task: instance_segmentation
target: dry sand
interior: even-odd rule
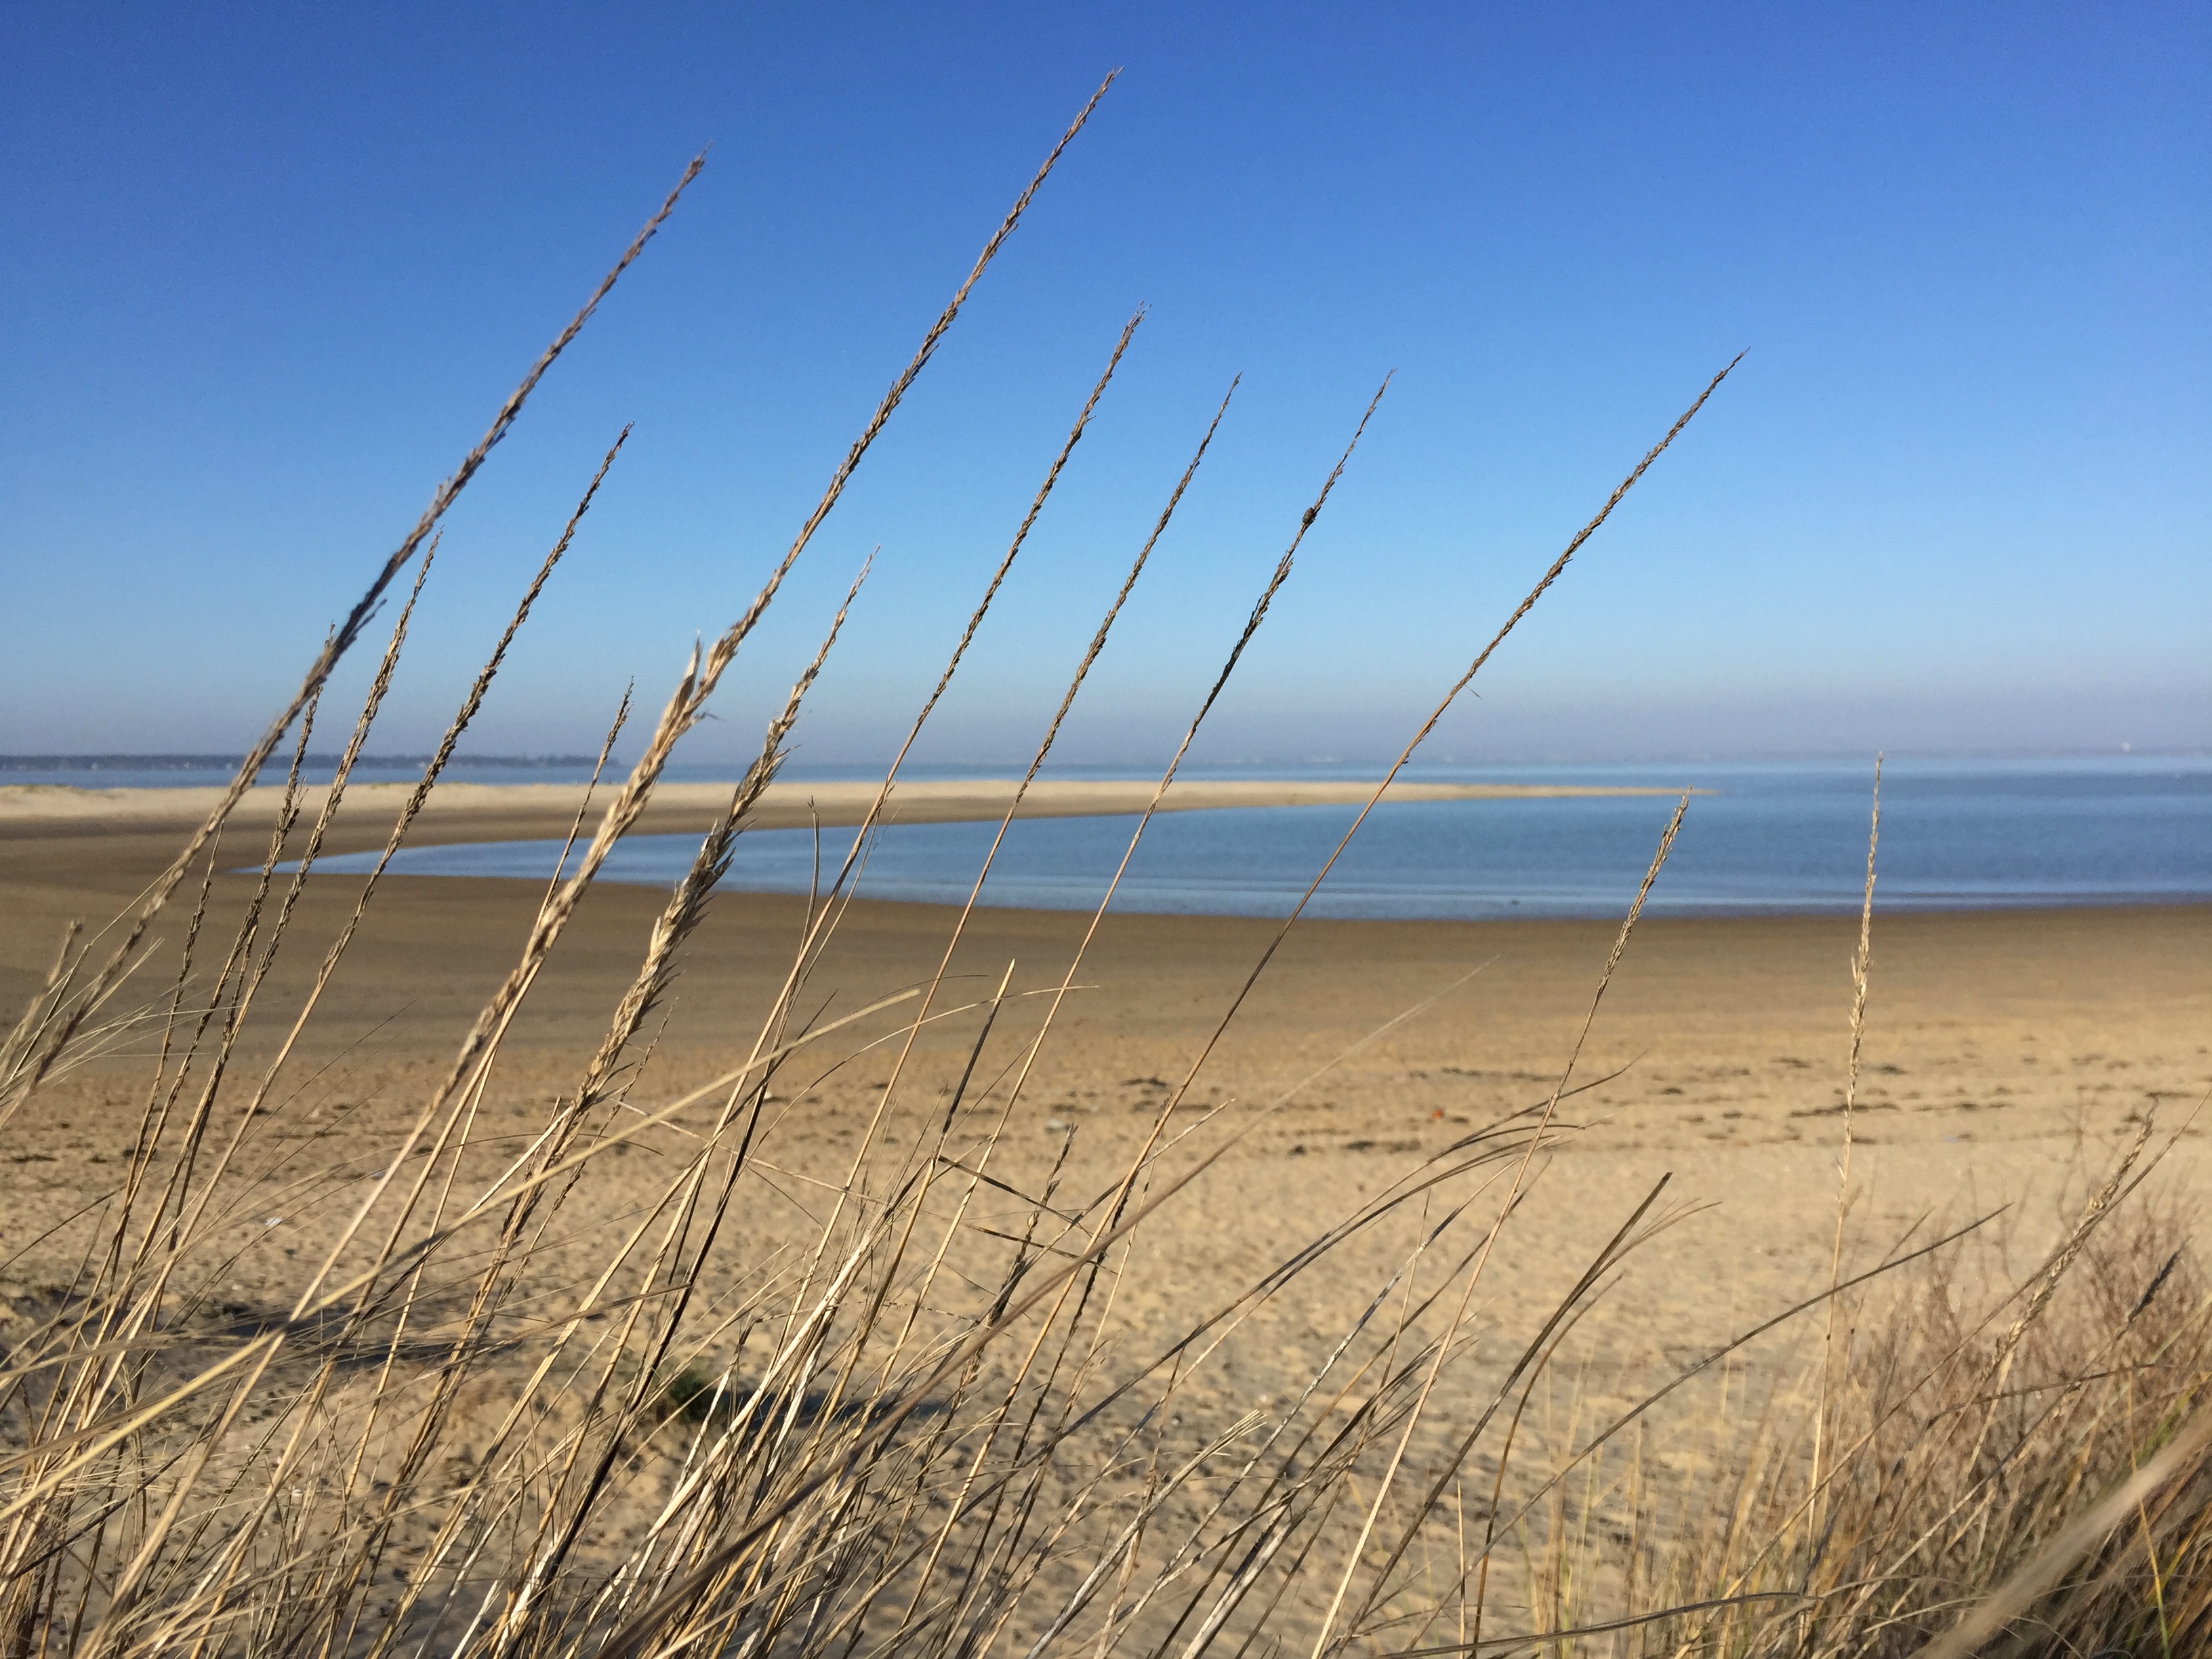
[[[1782,918],[1649,921],[1638,930],[1592,1030],[1577,1078],[1616,1076],[1568,1103],[1578,1132],[1549,1160],[1484,1285],[1478,1368],[1508,1356],[1604,1237],[1662,1176],[1684,1219],[1640,1250],[1579,1352],[1592,1410],[1826,1281],[1856,921]],[[1249,1133],[1142,1236],[1115,1310],[1136,1346],[1176,1334],[1215,1286],[1246,1282],[1419,1158],[1504,1112],[1544,1100],[1574,1043],[1616,928],[1607,922],[1314,922],[1297,928],[1200,1079],[1194,1103],[1228,1107],[1194,1139]],[[2087,1170],[2102,1170],[2145,1109],[2179,1129],[2212,1085],[2212,907],[1878,916],[1850,1231],[1863,1260],[1918,1228],[2011,1205],[1987,1234],[2009,1267],[2028,1268]],[[271,1139],[293,1158],[240,1200],[233,1289],[246,1304],[277,1297],[342,1204],[307,1205],[292,1181],[308,1166],[374,1170],[518,951],[543,889],[520,880],[388,877],[306,1043],[271,1097]],[[1272,934],[1253,920],[1121,915],[1105,923],[1012,1128],[998,1170],[1015,1184],[1042,1183],[1072,1128],[1064,1191],[1087,1192],[1132,1148]],[[71,917],[100,922],[125,905],[173,855],[179,799],[63,817],[10,809],[0,821],[0,1008],[21,1008]],[[41,1237],[107,1182],[143,1101],[151,1034],[121,1032],[121,1053],[65,1076],[0,1147],[0,1252],[11,1295],[59,1285],[72,1269],[69,1231]],[[798,899],[729,894],[714,902],[632,1098],[648,1106],[724,1069],[745,1051],[803,925]],[[590,895],[512,1033],[487,1107],[520,1132],[575,1076],[632,970],[660,893],[607,886]],[[843,1170],[887,1061],[865,1050],[813,1085],[795,1068],[761,1154],[775,1177],[727,1246],[733,1264],[803,1237]],[[1194,1398],[1228,1406],[1279,1395],[1395,1264],[1422,1218],[1413,1212],[1316,1270],[1256,1319]],[[935,906],[854,903],[806,996],[835,1014],[927,976],[953,919]],[[1072,914],[979,912],[954,963],[953,1001],[981,996],[1012,962],[1016,991],[1056,983],[1086,920]],[[426,819],[422,841],[558,835],[574,803],[557,791],[462,788]],[[356,877],[312,884],[261,1005],[279,1030],[356,894]],[[579,1214],[573,1267],[580,1278],[612,1223],[668,1169],[678,1141],[625,1153]],[[972,1012],[931,1028],[892,1133],[907,1147],[976,1034]],[[1002,786],[917,785],[901,792],[907,817],[988,812]],[[2201,1126],[2185,1131],[2159,1181],[2184,1195],[2209,1172]],[[1034,999],[1000,1021],[978,1076],[995,1077],[1035,1023]],[[1115,786],[1064,785],[1038,810],[1106,811]],[[242,905],[251,878],[223,874],[213,882],[211,939]],[[376,845],[383,836],[367,790],[335,845]],[[173,943],[133,982],[136,1005],[155,1003],[173,972]],[[667,802],[649,828],[691,828],[714,800]],[[1180,804],[1251,804],[1259,787],[1205,785]],[[1369,1040],[1385,1022],[1480,968],[1428,1011]],[[241,826],[227,843],[245,863],[266,832]],[[1261,1121],[1254,1114],[1323,1066],[1331,1067]],[[825,819],[851,803],[812,787]],[[795,788],[774,810],[805,815]]]

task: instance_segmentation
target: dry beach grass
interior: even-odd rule
[[[744,781],[703,800],[670,790],[660,772],[1047,173],[1049,157],[880,406],[749,611],[692,658],[624,774],[563,801],[429,793],[497,669],[503,637],[418,789],[365,795],[345,783],[401,654],[440,517],[676,197],[498,414],[178,854],[158,817],[17,809],[3,821],[15,1030],[0,1051],[8,1313],[0,1394],[0,1640],[10,1653],[1873,1653],[2201,1651],[2212,1634],[2212,1480],[2204,1447],[2212,1312],[2183,1194],[2203,1164],[2189,1110],[2208,1085],[2205,910],[1877,919],[1867,1021],[1853,1017],[1852,927],[1820,921],[1459,926],[1217,921],[872,906],[851,890],[871,826],[930,797],[889,779],[850,801],[811,899],[714,895],[732,836],[796,808],[773,781],[812,671],[774,714]],[[550,816],[581,856],[550,885],[316,874],[318,856],[422,833],[505,838]],[[331,669],[412,562],[417,569],[333,786],[248,799],[264,759],[305,753]],[[652,827],[701,835],[694,870],[666,896],[592,884],[616,839]],[[1439,715],[1717,386],[1716,376],[1442,698]],[[1359,440],[1355,430],[1227,654],[1232,674]],[[1113,374],[1110,361],[1006,552],[1004,576]],[[997,786],[936,804],[1012,821],[1024,792]],[[36,969],[64,915],[119,915]],[[1210,805],[1170,770],[1134,805]],[[988,592],[944,671],[954,674],[989,611]],[[1115,601],[1060,707],[1109,640]]]

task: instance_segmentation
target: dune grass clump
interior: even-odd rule
[[[2142,1141],[2092,1198],[2061,1249],[2022,1284],[1990,1283],[1965,1253],[1848,1297],[1848,1350],[1716,1447],[1706,1474],[1679,1501],[1645,1516],[1636,1561],[1656,1601],[1689,1607],[1630,1651],[1806,1656],[1956,1653],[2179,1655],[2205,1651],[2212,1638],[2212,1469],[2204,1455],[2203,1402],[2212,1384],[2212,1288],[2188,1245],[2185,1213],[2141,1206],[2104,1226]],[[2118,1520],[2058,1552],[2086,1516],[2156,1464]],[[1958,1628],[2002,1586],[2010,1591],[1980,1636]],[[1831,1449],[1825,1466],[1812,1455],[1817,1431]]]
[[[1069,1137],[1042,1173],[1019,1166],[1025,1091],[1107,902],[1062,972],[979,993],[950,971],[974,901],[906,987],[832,1018],[808,996],[907,753],[963,659],[1142,321],[1129,320],[840,865],[826,872],[748,1051],[701,1086],[655,1094],[641,1066],[688,940],[782,756],[846,607],[641,943],[640,962],[567,1088],[519,1119],[501,1092],[501,1044],[614,845],[1089,111],[1089,106],[1003,222],[744,614],[697,650],[648,726],[639,760],[607,776],[627,699],[515,966],[368,1169],[318,1163],[278,1135],[301,1036],[379,888],[380,860],[295,1005],[274,1007],[270,975],[403,652],[442,515],[676,200],[674,193],[503,407],[246,757],[222,803],[140,903],[90,940],[65,943],[0,1054],[0,1134],[85,1057],[127,1036],[151,1048],[137,1118],[109,1190],[64,1225],[77,1267],[67,1285],[17,1305],[0,1361],[0,1653],[14,1656],[1911,1653],[1950,1632],[1957,1651],[2183,1653],[2203,1649],[2211,1573],[2205,1288],[2184,1220],[2128,1207],[2148,1127],[2119,1171],[2100,1183],[2060,1249],[2024,1285],[1974,1287],[1973,1224],[1851,1267],[1840,1245],[1833,1280],[1627,1412],[1540,1440],[1530,1403],[1556,1384],[1562,1345],[1603,1306],[1614,1268],[1668,1219],[1663,1181],[1618,1226],[1514,1358],[1469,1386],[1478,1293],[1545,1151],[1572,1134],[1582,1042],[1523,1107],[1468,1130],[1243,1282],[1196,1284],[1176,1309],[1179,1335],[1145,1346],[1116,1322],[1132,1243],[1278,1104],[1222,1111],[1192,1098],[1212,1050],[1306,904],[1267,943],[1195,1054],[1163,1056],[1134,1150],[1102,1182],[1072,1158]],[[841,1179],[817,1182],[816,1226],[793,1248],[748,1253],[744,1219],[779,1178],[761,1147],[791,1100],[865,1054],[883,1073]],[[1811,1380],[1722,1441],[1701,1478],[1662,1480],[1632,1449],[1669,1402],[1770,1328],[1820,1335]],[[1297,1389],[1223,1413],[1200,1383],[1311,1271],[1341,1249],[1391,1240],[1398,1263],[1355,1304],[1316,1315],[1326,1330]],[[411,564],[416,568],[343,752],[312,817],[301,775],[331,671]],[[246,788],[289,738],[292,764],[249,896],[227,942],[206,938],[216,871],[238,860],[220,842]],[[616,441],[397,817],[385,860],[403,842],[623,445]],[[1376,404],[1322,479],[1171,760],[1163,793],[1287,580]],[[1624,480],[1450,688],[1375,791],[1394,776],[1612,509],[1704,405],[1725,369]],[[1022,787],[1036,777],[1229,407],[1203,433],[1046,726]],[[296,1230],[284,1302],[239,1301],[227,1287],[256,1224]],[[149,927],[197,874],[173,980],[149,993]],[[1590,999],[1584,1038],[1660,877],[1686,799],[1663,836]],[[654,1155],[611,1200],[611,1170],[633,1149]]]

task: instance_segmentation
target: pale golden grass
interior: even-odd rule
[[[150,1019],[160,1039],[118,1185],[64,1223],[76,1278],[11,1326],[0,1365],[0,1651],[8,1655],[1908,1654],[1954,1630],[1948,1652],[2202,1652],[2212,1642],[2212,1486],[2200,1400],[2212,1373],[2212,1303],[2187,1241],[2191,1217],[2139,1195],[2157,1155],[2147,1113],[2133,1148],[2097,1174],[2059,1248],[2023,1283],[1991,1279],[1984,1219],[1892,1241],[1874,1260],[1851,1260],[1848,1112],[1831,1282],[1759,1321],[1626,1409],[1598,1407],[1564,1356],[1602,1325],[1621,1264],[1673,1224],[1664,1181],[1617,1228],[1514,1358],[1470,1382],[1479,1291],[1581,1079],[1584,1045],[1690,802],[1671,820],[1553,1083],[1334,1218],[1249,1281],[1179,1286],[1176,1340],[1145,1347],[1116,1315],[1133,1242],[1296,1094],[1195,1109],[1192,1086],[1305,904],[1264,949],[1109,1179],[1076,1160],[1071,1136],[1042,1171],[1004,1158],[1017,1109],[1086,950],[1036,982],[948,994],[952,944],[905,988],[832,1019],[809,981],[849,902],[896,763],[756,1018],[744,1060],[702,1088],[647,1094],[639,1049],[861,583],[824,634],[646,939],[572,1086],[516,1136],[488,1103],[515,1016],[616,842],[1096,99],[1095,94],[988,244],[749,608],[693,653],[639,759],[571,836],[518,962],[392,1140],[360,1178],[272,1139],[270,1105],[383,869],[366,882],[255,1076],[236,1076],[243,1036],[398,661],[429,555],[404,604],[315,821],[299,828],[301,758],[331,669],[561,350],[672,207],[673,194],[495,420],[317,659],[220,806],[94,963],[73,933],[0,1055],[9,1114],[116,1031]],[[1229,1407],[1207,1381],[1316,1261],[1382,1240],[1396,1263],[1358,1304],[1321,1310],[1330,1333],[1290,1396]],[[876,1054],[886,1062],[857,1151],[835,1179],[769,1163],[762,1145],[779,1108],[827,1073]],[[202,966],[208,894],[238,794],[290,732],[285,801],[230,946]],[[226,1300],[242,1227],[270,1202],[325,1218],[279,1306]],[[386,856],[403,840],[584,515],[622,441],[609,451],[392,828]],[[1377,782],[1367,808],[1727,372],[1716,378],[1568,545]],[[908,741],[920,732],[975,636],[1139,325],[1132,318],[1016,532]],[[1356,450],[1381,391],[1293,533],[1154,793],[1157,808]],[[1072,676],[1023,781],[1043,765],[1228,407],[1224,398]],[[197,865],[205,872],[173,983],[134,1010],[123,1004],[149,926]],[[1729,1391],[1735,1359],[1808,1331],[1802,1388],[1782,1378],[1747,1413]],[[798,1248],[747,1252],[736,1219],[805,1187],[823,1206]],[[1875,845],[1848,1019],[1854,1077],[1869,1009]],[[617,1186],[611,1167],[634,1148],[655,1160],[646,1182]],[[922,1066],[919,1039],[957,1034],[955,1064]]]

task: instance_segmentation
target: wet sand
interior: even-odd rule
[[[1826,1280],[1856,921],[1778,918],[1647,921],[1632,942],[1584,1046],[1564,1116],[1577,1128],[1547,1159],[1478,1300],[1478,1365],[1508,1353],[1655,1182],[1685,1218],[1638,1251],[1613,1296],[1633,1317],[1592,1325],[1583,1388],[1601,1404]],[[1245,1137],[1141,1234],[1115,1308],[1136,1343],[1171,1335],[1216,1287],[1246,1282],[1425,1155],[1550,1093],[1575,1044],[1617,928],[1608,922],[1317,922],[1295,929],[1202,1072],[1176,1129]],[[1853,1253],[1868,1260],[1915,1229],[2011,1206],[1987,1233],[2005,1265],[2024,1271],[2148,1108],[2178,1130],[2212,1085],[2212,906],[1879,915],[1854,1164]],[[376,1169],[519,949],[544,890],[526,881],[387,877],[300,1051],[270,1096],[270,1133],[291,1158],[240,1203],[238,1293],[276,1297],[342,1204],[311,1205],[293,1179],[302,1168]],[[997,1168],[1012,1183],[1044,1182],[1072,1131],[1064,1190],[1099,1185],[1137,1143],[1274,933],[1261,921],[1129,915],[1105,922],[1009,1128]],[[58,1081],[0,1151],[0,1249],[11,1294],[59,1283],[71,1269],[66,1234],[39,1238],[104,1185],[143,1103],[150,1027]],[[0,819],[0,1004],[11,1019],[42,976],[69,918],[99,923],[129,902],[175,851],[177,823],[149,812]],[[649,1107],[725,1070],[748,1049],[805,923],[798,898],[723,894],[698,931],[631,1097]],[[521,1134],[576,1076],[635,966],[661,893],[609,886],[590,894],[508,1038],[485,1109]],[[761,1156],[772,1192],[735,1224],[733,1262],[805,1238],[843,1174],[888,1066],[883,1015],[785,1074]],[[1207,1385],[1225,1406],[1278,1393],[1401,1258],[1418,1211],[1317,1267],[1255,1318]],[[940,907],[856,902],[807,984],[804,1006],[835,1016],[929,975],[953,921]],[[1016,994],[1058,984],[1087,918],[995,909],[973,917],[940,1006],[974,1004],[1008,970]],[[264,1058],[359,890],[358,877],[310,884],[236,1069]],[[970,1007],[930,1027],[890,1124],[893,1154],[911,1147],[975,1042],[981,1016]],[[607,1164],[573,1249],[582,1276],[594,1226],[630,1212],[682,1150],[672,1133]],[[446,807],[421,840],[546,836],[549,807],[508,795]],[[118,1007],[155,1006],[169,986],[192,885]],[[976,1076],[998,1079],[1044,1006],[1032,997],[1012,1004],[993,1030]],[[2201,1118],[2171,1153],[2158,1183],[2182,1194],[2209,1175]],[[250,876],[215,878],[202,959],[246,901]],[[335,848],[378,845],[384,826],[368,812],[342,819]],[[666,802],[647,828],[692,828],[713,800]],[[266,830],[234,830],[225,866],[258,856]],[[902,797],[907,812],[960,805],[920,786]]]

